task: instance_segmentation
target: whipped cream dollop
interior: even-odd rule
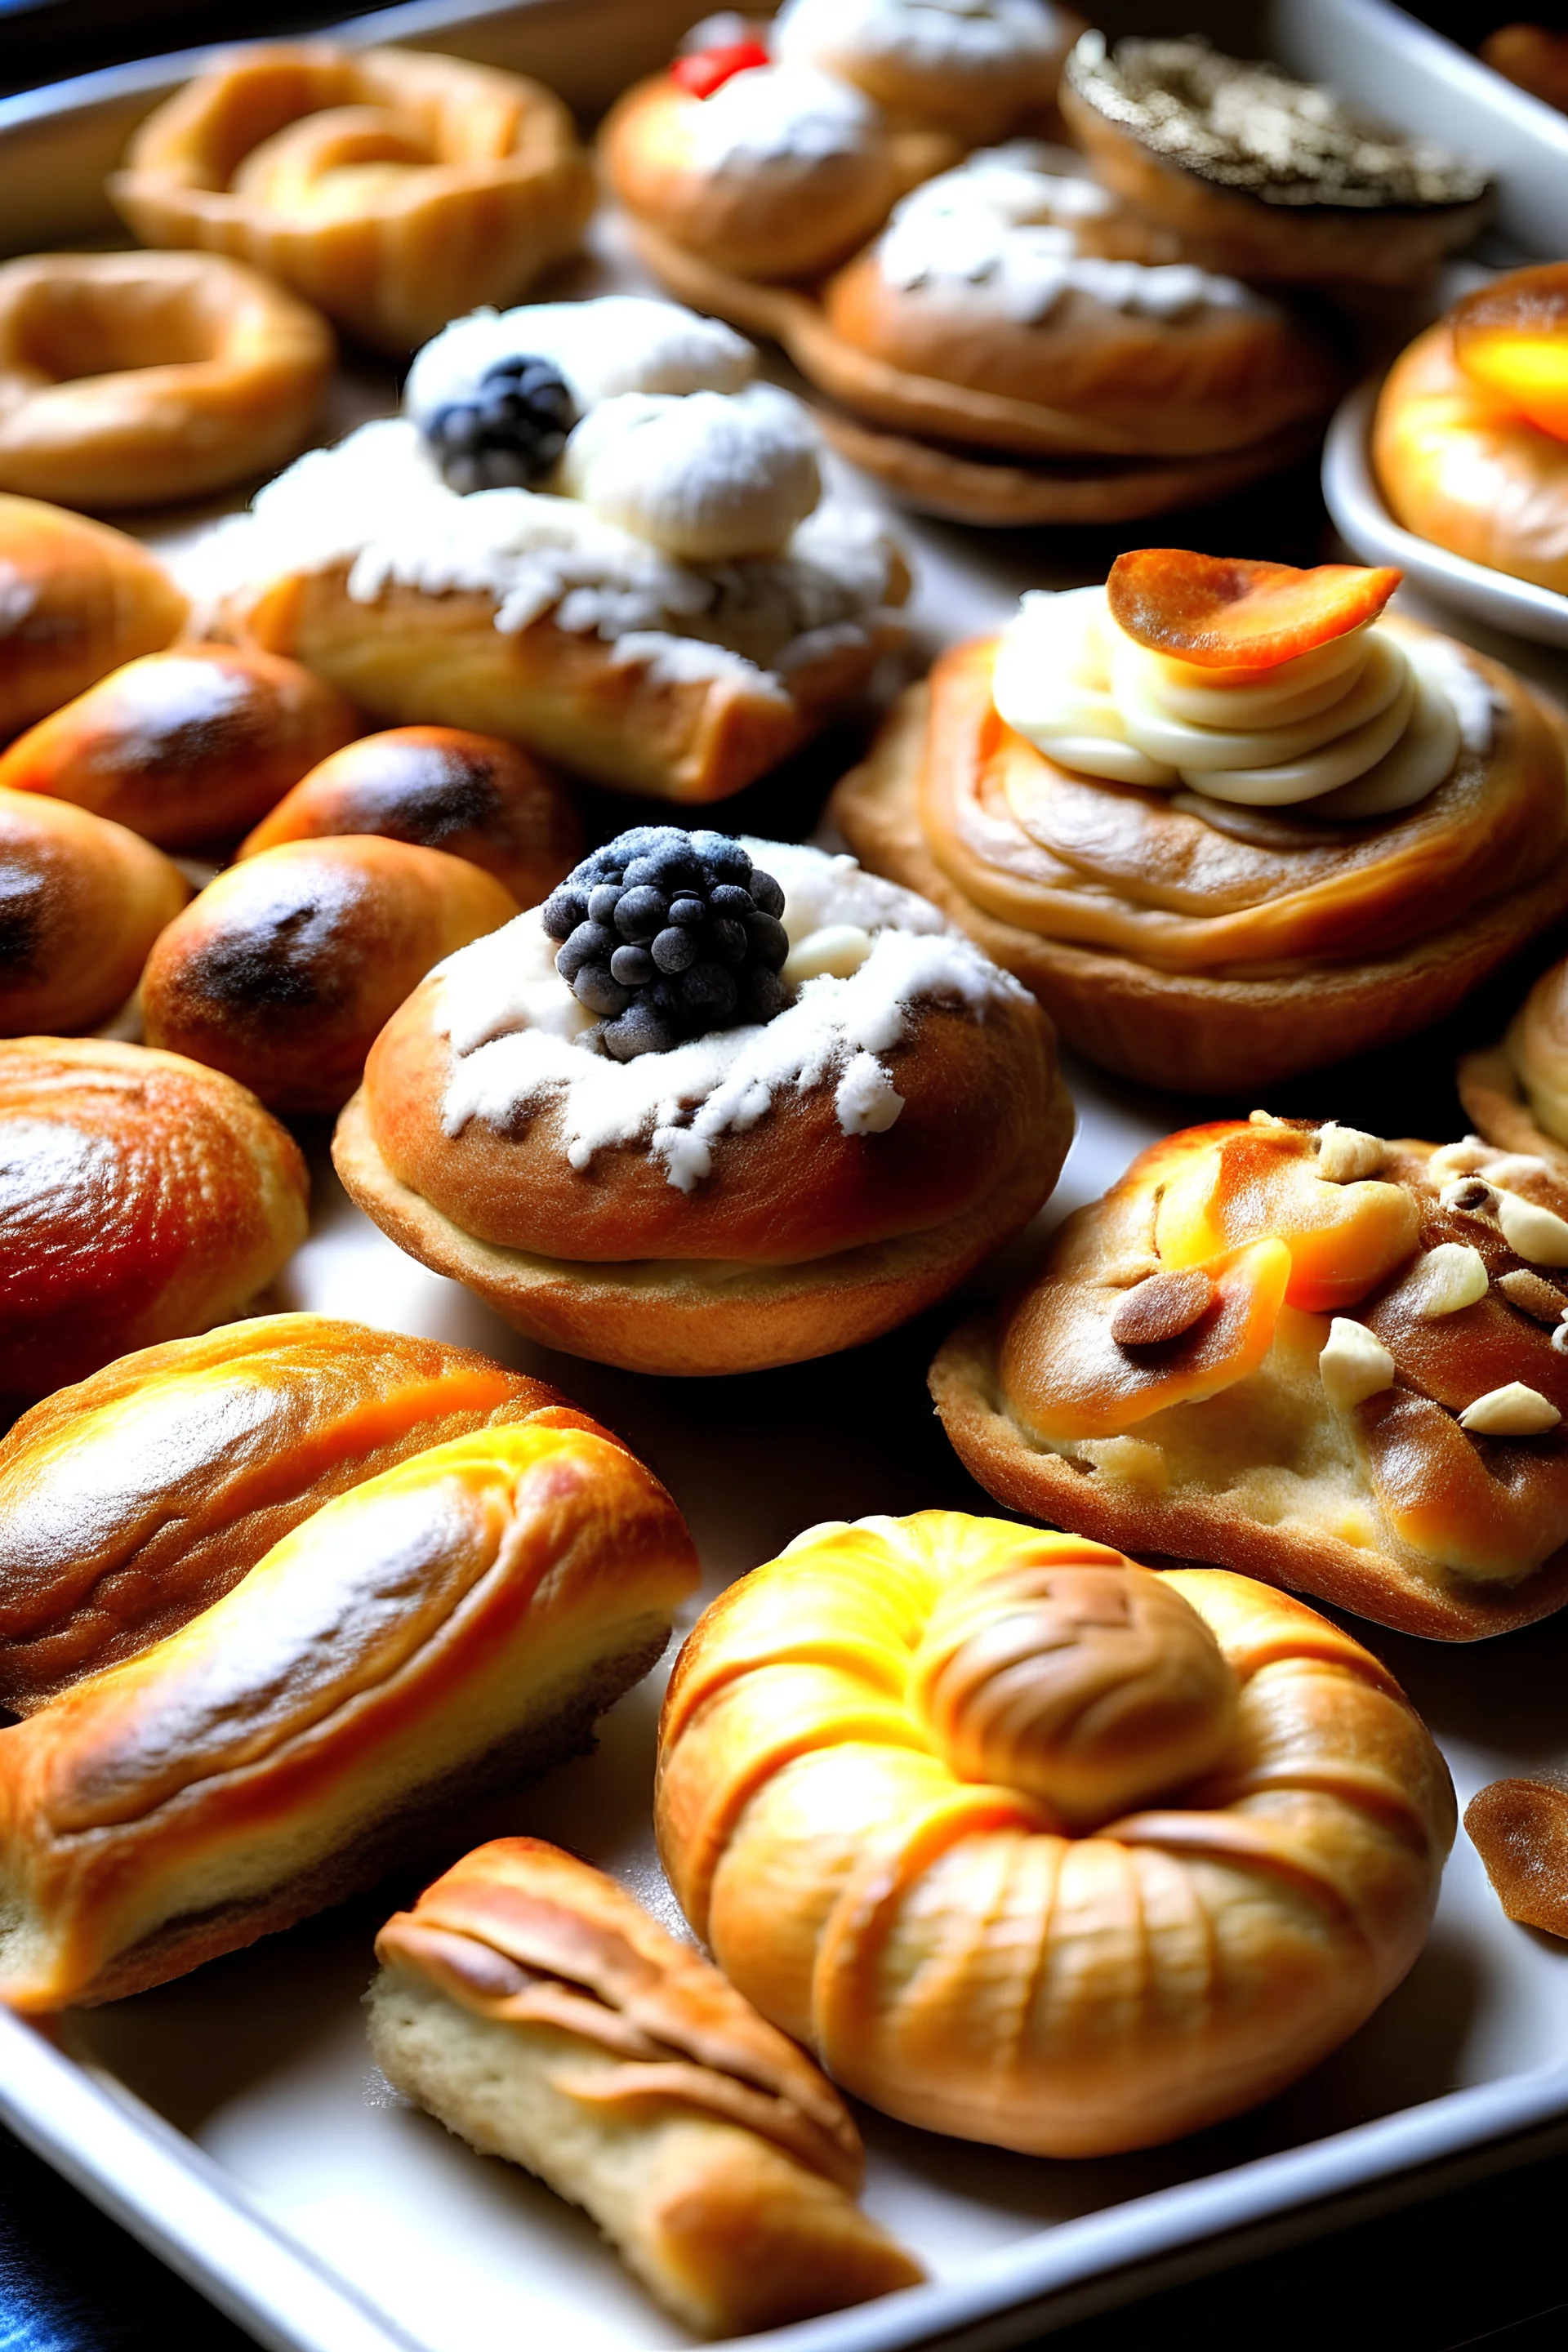
[[[633,392],[674,394],[704,391],[739,393],[755,375],[756,354],[752,345],[730,328],[672,302],[643,296],[612,295],[584,301],[523,305],[500,312],[486,309],[454,321],[419,350],[404,385],[403,411],[423,428],[442,407],[471,397],[487,368],[525,353],[550,361],[564,380],[581,413],[603,400]]]
[[[1068,292],[1079,291],[1117,310],[1164,320],[1181,317],[1205,307],[1262,310],[1269,306],[1238,281],[1184,264],[1151,266],[1080,252],[1078,226],[1112,210],[1112,198],[1078,169],[1069,152],[1022,140],[973,153],[963,163],[924,183],[899,203],[877,247],[878,270],[897,289],[987,306],[1023,325],[1043,321]]]
[[[857,58],[906,62],[932,72],[970,72],[1050,60],[1060,45],[1060,20],[1048,0],[786,0],[774,23],[773,47],[777,58],[850,72]]]
[[[1000,717],[1058,764],[1085,774],[1155,789],[1186,788],[1215,800],[1263,808],[1311,804],[1314,814],[1349,823],[1383,817],[1420,802],[1448,776],[1462,751],[1483,756],[1493,740],[1494,712],[1490,690],[1481,674],[1446,639],[1405,635],[1381,618],[1257,674],[1202,668],[1140,645],[1119,628],[1100,586],[1061,593],[1030,592],[1002,637],[994,667],[994,699]]]
[[[742,845],[777,879],[786,895],[783,919],[793,947],[785,975],[797,984],[795,1003],[767,1024],[727,1029],[620,1064],[584,1043],[595,1023],[555,970],[556,947],[532,909],[444,961],[435,1019],[454,1056],[441,1110],[445,1130],[455,1137],[476,1118],[513,1134],[529,1117],[554,1111],[563,1151],[573,1169],[587,1171],[597,1152],[614,1145],[639,1145],[665,1168],[668,1183],[689,1194],[712,1172],[712,1146],[723,1134],[751,1130],[783,1099],[831,1086],[839,1128],[847,1135],[884,1132],[896,1123],[904,1103],[882,1058],[908,1034],[912,1007],[926,1000],[959,1004],[976,1012],[1025,992],[923,898],[863,872],[851,857],[745,837]]]
[[[704,562],[774,552],[817,505],[821,488],[816,431],[803,404],[775,385],[755,383],[736,394],[700,391],[683,394],[628,393],[600,402],[570,435],[561,464],[560,488],[586,503],[597,515],[684,561]]]
[[[685,117],[693,163],[713,173],[781,166],[806,166],[861,152],[878,128],[876,110],[853,85],[805,64],[785,63],[748,68],[733,75],[708,98],[693,101]]]

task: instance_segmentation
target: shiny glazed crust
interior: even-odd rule
[[[161,1981],[308,1915],[426,1848],[457,1805],[582,1748],[595,1716],[653,1664],[697,1572],[690,1539],[669,1497],[630,1454],[594,1431],[532,1422],[473,1433],[413,1456],[323,1505],[184,1629],[88,1678],[0,1735],[0,1997],[27,2011],[116,1998]]]
[[[830,2084],[693,1950],[667,1934],[612,1879],[535,1839],[502,1839],[475,1850],[384,1927],[376,1946],[383,1968],[369,1995],[371,2050],[391,2082],[482,2152],[521,2163],[592,2215],[648,2290],[689,2326],[706,2335],[742,2335],[838,2308],[921,2280],[921,2270],[854,2206],[862,2162],[858,2133]]]
[[[1152,1577],[1095,1545],[1003,1522],[933,1513],[812,1528],[706,1611],[676,1663],[661,1725],[656,1822],[662,1859],[688,1918],[737,1987],[857,2096],[920,2126],[1053,2158],[1090,2157],[1157,2144],[1246,2109],[1304,2072],[1357,2026],[1409,1968],[1424,1940],[1454,1827],[1452,1790],[1440,1756],[1392,1678],[1356,1643],[1301,1605],[1234,1575],[1197,1570]],[[1159,1720],[1164,1690],[1184,1687],[1173,1648],[1183,1626],[1187,1654],[1209,1659],[1194,1715],[1205,1755],[1201,1769],[1135,1749],[1141,1683]],[[1133,1792],[1067,1828],[1054,1795],[1064,1759],[1090,1750]]]
[[[108,1040],[28,1037],[0,1044],[0,1134],[12,1181],[0,1201],[0,1396],[26,1401],[89,1373],[126,1351],[201,1330],[240,1311],[277,1273],[306,1234],[308,1176],[298,1145],[245,1087],[179,1056]]]
[[[0,866],[7,878],[0,924],[0,1035],[67,1032],[91,1027],[113,1015],[132,994],[149,949],[191,896],[188,883],[171,861],[136,835],[63,801],[0,788]]]
[[[273,470],[297,453],[309,433],[331,373],[335,342],[324,320],[258,270],[218,256],[190,253],[62,254],[29,256],[0,267],[0,488],[96,509],[138,508],[202,496]]]
[[[7,635],[7,659],[0,672],[0,740],[7,740],[127,661],[166,646],[177,635],[187,616],[187,601],[158,562],[138,542],[119,531],[43,502],[0,493],[0,562],[17,599],[26,596],[26,620]]]
[[[370,344],[405,352],[476,306],[513,304],[542,272],[574,251],[593,206],[593,173],[563,105],[543,88],[519,76],[450,58],[387,47],[351,51],[316,44],[254,48],[190,83],[142,123],[108,189],[114,204],[145,244],[225,252],[272,273]]]

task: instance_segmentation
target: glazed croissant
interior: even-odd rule
[[[663,1714],[656,1820],[661,1854],[685,1914],[731,1980],[775,2024],[808,2044],[842,2086],[906,2122],[1035,2154],[1092,2157],[1163,2142],[1248,2107],[1294,2080],[1352,2032],[1406,1972],[1423,1944],[1454,1828],[1454,1795],[1442,1758],[1390,1675],[1351,1638],[1295,1601],[1225,1571],[1151,1572],[1095,1544],[997,1521],[931,1512],[818,1527],[723,1594],[700,1619],[679,1660]]]
[[[426,1889],[413,1911],[394,1915],[376,1941],[383,1969],[370,1993],[371,2045],[388,2079],[483,2152],[510,2157],[589,2210],[654,2295],[703,2333],[742,2334],[842,2307],[919,2281],[921,2270],[854,2205],[864,2161],[856,2126],[828,2082],[695,1951],[673,1938],[611,1879],[547,1843],[514,1837],[482,1845]]]

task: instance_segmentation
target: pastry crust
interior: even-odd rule
[[[1558,961],[1539,977],[1500,1045],[1462,1055],[1457,1070],[1457,1087],[1462,1105],[1479,1136],[1509,1151],[1539,1157],[1563,1177],[1568,1177],[1568,1147],[1559,1130],[1563,1123],[1563,1104],[1568,1093],[1568,965]]]
[[[62,801],[0,788],[0,868],[6,879],[0,908],[0,1035],[66,1032],[91,1027],[111,1017],[129,1000],[152,944],[190,898],[189,885],[170,860],[133,833]]]
[[[475,1850],[386,1924],[376,1942],[382,1969],[368,1996],[371,2048],[389,2080],[480,2151],[521,2163],[591,2213],[653,2295],[704,2335],[744,2335],[840,2308],[920,2281],[921,2269],[854,2206],[863,2159],[856,2126],[829,2084],[697,1953],[668,1934],[610,1878],[535,1839],[502,1839]]]
[[[0,740],[8,740],[122,664],[170,645],[186,621],[188,602],[162,567],[136,541],[115,530],[46,503],[0,493],[0,561],[18,615],[5,637],[6,657],[0,668]]]
[[[1155,1576],[1097,1545],[1001,1521],[931,1512],[813,1528],[709,1607],[678,1659],[662,1717],[655,1821],[663,1861],[688,1918],[738,1988],[854,2093],[908,2123],[1040,2156],[1094,2157],[1161,2143],[1246,2109],[1306,2071],[1356,2027],[1408,1969],[1423,1943],[1454,1827],[1453,1792],[1441,1757],[1394,1680],[1357,1643],[1301,1605],[1232,1574],[1192,1570]]]
[[[1099,1062],[1142,1083],[1220,1094],[1277,1079],[1395,1039],[1435,1021],[1568,907],[1568,846],[1561,834],[1543,874],[1541,836],[1562,814],[1558,737],[1550,712],[1502,667],[1469,655],[1505,701],[1510,734],[1491,762],[1529,818],[1517,833],[1518,864],[1495,869],[1481,904],[1466,903],[1502,845],[1490,820],[1446,867],[1447,919],[1420,937],[1436,907],[1431,875],[1411,898],[1406,933],[1383,952],[1298,954],[1293,961],[1277,940],[1260,940],[1249,960],[1276,968],[1263,976],[1237,976],[1196,950],[1183,967],[1048,935],[1040,851],[1008,817],[980,806],[954,830],[944,814],[950,792],[968,799],[984,746],[1000,728],[990,705],[987,647],[975,645],[943,656],[930,686],[911,688],[888,719],[868,760],[839,784],[830,803],[833,819],[861,862],[929,898],[1037,994],[1067,1040]],[[1050,767],[1015,738],[1008,756]],[[1353,945],[1359,916],[1342,939]]]
[[[270,471],[295,455],[310,433],[332,367],[335,341],[324,320],[259,271],[214,254],[141,253],[35,255],[0,266],[0,489],[98,510],[145,507],[204,496]]]
[[[268,270],[368,343],[395,352],[418,345],[451,319],[489,302],[503,308],[576,247],[593,206],[593,171],[563,104],[536,82],[492,68],[403,48],[337,49],[325,43],[253,47],[193,81],[141,124],[108,188],[114,204],[145,244],[222,251]]]

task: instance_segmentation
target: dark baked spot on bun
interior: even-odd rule
[[[503,812],[493,756],[464,745],[436,753],[410,749],[389,753],[385,775],[370,777],[353,789],[351,797],[356,813],[374,822],[375,831],[419,845],[438,846],[458,834],[491,825]]]
[[[174,981],[180,994],[229,1010],[259,1013],[268,1008],[331,1007],[344,992],[340,966],[342,929],[359,893],[324,888],[321,876],[312,876],[308,892],[292,902],[253,914],[247,929],[216,935],[194,948]]]
[[[47,877],[20,865],[0,862],[0,971],[16,979],[37,970],[49,914],[50,889]]]

